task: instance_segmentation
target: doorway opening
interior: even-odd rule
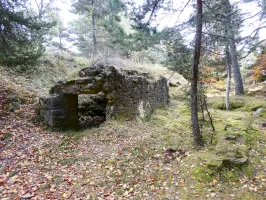
[[[78,96],[78,101],[79,113],[78,111],[80,127],[82,130],[87,129],[95,128],[99,127],[102,123],[106,121],[106,108],[108,101],[104,93],[101,92],[97,94],[83,94]]]

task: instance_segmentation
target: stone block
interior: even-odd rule
[[[41,114],[52,130],[76,130],[79,128],[78,111],[78,95],[74,94],[54,94],[47,97],[40,98],[40,112]]]

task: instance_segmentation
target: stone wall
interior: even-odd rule
[[[77,130],[79,129],[78,108],[78,95],[76,94],[64,94],[60,93],[62,94],[54,94],[47,97],[40,98],[40,114],[49,125],[52,129],[57,131],[69,129]]]
[[[73,96],[83,94],[96,94],[101,93],[106,96],[107,101],[106,110],[106,119],[117,119],[130,120],[139,117],[143,118],[149,115],[157,108],[167,104],[169,100],[169,94],[167,83],[167,79],[163,77],[153,77],[146,73],[141,73],[131,70],[118,69],[110,65],[98,64],[94,66],[86,68],[80,71],[80,79],[68,81],[59,81],[50,91],[51,96],[41,100],[44,102],[54,101],[54,98],[58,97],[59,99],[64,97],[68,99],[68,95]],[[52,127],[61,125],[53,122],[54,117],[51,113],[55,112],[52,102],[49,105],[41,102],[41,109],[43,112],[46,120]],[[62,119],[67,118],[65,119],[75,118],[77,116],[76,109],[73,113],[73,107],[77,104],[76,102],[65,109],[61,109],[64,105],[57,107],[62,110],[62,114],[58,118]],[[71,111],[74,116],[68,116]],[[63,105],[66,101],[62,101]]]

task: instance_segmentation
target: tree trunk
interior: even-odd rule
[[[97,49],[96,33],[96,22],[95,24],[96,19],[94,9],[95,5],[94,4],[94,0],[91,0],[92,10],[92,23],[93,33],[92,31],[93,35],[93,59],[94,59],[97,52],[96,48]]]
[[[59,35],[58,33],[59,41],[59,48],[61,52],[63,49],[62,41],[63,31],[61,26],[61,22],[59,25],[58,31]]]
[[[62,35],[60,33],[59,38],[59,48],[62,52],[63,49],[62,42]]]
[[[245,93],[244,90],[242,78],[239,65],[236,51],[236,47],[234,39],[234,35],[232,36],[233,38],[231,39],[230,40],[230,52],[232,64],[233,71],[234,75],[235,91],[235,95],[240,95]]]
[[[231,78],[231,60],[228,46],[227,45],[225,52],[226,50],[226,63],[227,75],[226,90],[226,109],[227,111],[230,110],[230,94]]]
[[[244,94],[244,90],[242,78],[238,61],[237,54],[236,46],[235,41],[235,32],[236,34],[235,28],[232,22],[233,20],[233,15],[232,17],[233,10],[229,0],[224,0],[225,17],[226,31],[226,37],[228,37],[229,46],[230,52],[231,62],[234,76],[235,90],[235,95],[239,95]]]
[[[202,28],[202,0],[197,0],[197,21],[196,32],[195,41],[194,54],[192,70],[191,91],[191,116],[192,128],[194,140],[194,144],[197,146],[204,146],[201,133],[200,132],[198,118],[198,90],[197,86],[198,82],[198,68],[200,59],[201,49]]]

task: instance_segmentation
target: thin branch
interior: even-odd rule
[[[266,39],[264,39],[262,40],[255,45],[246,55],[240,58],[240,59],[244,59],[254,51],[254,49],[255,47],[256,48],[262,43],[265,41],[266,41]]]
[[[149,24],[157,7],[159,3],[161,0],[157,0],[154,4],[154,5],[152,9],[152,11],[149,18],[147,22],[147,26]]]
[[[173,72],[167,80],[167,83],[169,81],[176,72]]]
[[[178,15],[177,22],[176,22],[177,24],[181,15],[184,11],[190,2],[192,0],[188,0],[184,7],[182,8],[180,14]]]
[[[214,51],[210,50],[206,48],[203,47],[201,48],[207,52],[209,52],[213,54],[221,56],[226,55],[223,53],[218,53]]]
[[[234,39],[232,38],[227,37],[220,35],[214,34],[203,32],[202,31],[203,34],[208,35],[212,37],[217,37],[225,39]]]
[[[257,29],[253,30],[254,31],[250,34],[251,35],[244,38],[241,40],[245,40],[245,41],[240,51],[244,51],[243,50],[250,41],[250,40],[254,38],[258,35],[259,31],[260,30],[264,28],[266,28],[266,26],[261,26],[263,27],[258,27]],[[253,33],[256,33],[252,36],[251,36]]]
[[[260,11],[255,14],[249,17],[243,19],[239,22],[241,23],[248,19],[250,19],[256,16],[261,13],[263,12],[261,11]]]

